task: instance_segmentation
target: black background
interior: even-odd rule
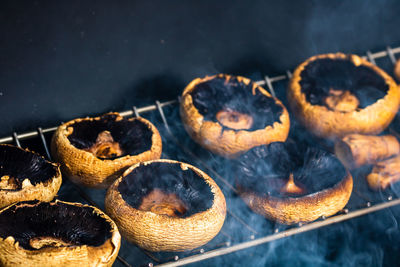
[[[22,132],[39,126],[48,127],[78,117],[128,109],[133,105],[140,106],[159,100],[169,100],[179,95],[186,84],[194,78],[220,72],[239,74],[255,79],[261,78],[265,74],[271,75],[284,73],[287,69],[291,69],[308,57],[318,53],[342,51],[350,53],[363,53],[367,50],[376,51],[384,49],[387,45],[400,46],[400,35],[398,31],[400,4],[396,1],[370,1],[140,1],[1,1],[0,10],[0,136],[10,135],[12,131]]]
[[[266,74],[271,75],[281,74],[294,67],[306,58],[315,54],[329,52],[364,53],[368,50],[377,51],[385,49],[388,44],[393,47],[400,46],[400,3],[394,0],[336,1],[170,1],[1,1],[0,9],[0,137],[9,136],[14,131],[21,133],[39,127],[50,127],[77,117],[101,114],[105,112],[130,109],[134,105],[140,107],[158,100],[170,100],[179,95],[186,84],[196,77],[222,72],[242,75],[258,80]],[[396,218],[400,213],[398,209],[384,211],[334,226],[309,233],[273,243],[267,248],[263,246],[204,262],[198,265],[212,265],[219,264],[245,266],[251,264],[261,266],[265,264],[294,266],[299,265],[342,266],[375,266],[396,264],[398,260],[400,234]],[[286,250],[289,243],[297,239],[299,246],[294,250]]]

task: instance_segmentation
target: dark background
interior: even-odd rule
[[[284,73],[288,69],[292,69],[304,59],[317,53],[342,51],[350,53],[362,53],[369,49],[375,51],[385,49],[386,45],[400,46],[400,35],[398,31],[400,4],[396,1],[370,1],[363,1],[142,1],[1,1],[0,9],[0,136],[10,135],[12,131],[22,132],[38,127],[49,127],[76,117],[129,109],[133,105],[141,106],[157,100],[169,100],[179,95],[187,83],[195,77],[221,72],[245,75],[256,80],[266,74],[271,75]]]
[[[364,1],[200,1],[196,2],[180,1],[94,1],[90,2],[60,1],[1,1],[0,9],[0,137],[9,136],[14,131],[21,133],[39,127],[50,127],[80,116],[96,115],[110,111],[123,111],[135,105],[140,107],[158,100],[170,100],[179,95],[187,83],[196,77],[222,72],[242,75],[258,80],[266,74],[271,76],[284,73],[308,57],[318,53],[332,52],[363,53],[368,50],[377,51],[385,49],[387,45],[394,47],[400,46],[400,3],[394,0]],[[324,266],[365,266],[398,265],[400,232],[396,217],[400,219],[400,209],[390,209],[326,228],[198,264],[199,266],[220,264],[242,266],[250,265],[295,266],[313,265]]]

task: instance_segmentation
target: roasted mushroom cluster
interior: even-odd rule
[[[193,249],[205,244],[218,234],[224,222],[226,214],[226,205],[224,196],[215,182],[206,174],[200,170],[188,164],[170,160],[157,160],[137,164],[126,171],[123,176],[114,182],[107,192],[105,203],[107,213],[111,216],[117,224],[123,236],[140,247],[152,251],[181,251]]]
[[[117,256],[120,246],[120,235],[114,222],[106,215],[95,207],[74,203],[58,201],[52,202],[29,201],[17,203],[7,207],[0,211],[0,265],[5,266],[111,266]]]
[[[51,201],[57,193],[61,185],[62,181],[61,173],[58,165],[50,162],[46,160],[42,157],[35,153],[18,147],[2,144],[4,145],[0,145],[0,208],[4,207],[17,202],[27,200],[34,200]]]
[[[57,130],[53,137],[51,149],[55,159],[60,162],[63,173],[65,174],[75,182],[91,187],[107,187],[128,167],[138,162],[160,158],[162,150],[162,145],[161,138],[158,131],[153,124],[143,118],[133,118],[127,119],[122,117],[117,113],[110,113],[100,117],[92,118],[75,119],[60,126]]]
[[[351,133],[370,134],[377,134],[386,128],[393,119],[399,107],[400,93],[398,86],[391,77],[378,67],[355,55],[347,55],[339,53],[313,56],[297,67],[290,82],[287,95],[289,103],[294,115],[305,125],[307,129],[319,137],[326,138],[339,138]]]
[[[227,157],[234,157],[256,146],[278,141],[286,141],[290,125],[288,112],[281,102],[255,83],[244,77],[220,74],[213,76],[195,79],[186,87],[182,95],[180,111],[182,120],[185,128],[191,137],[202,146],[215,153]]]
[[[270,219],[286,224],[292,224],[300,222],[307,222],[315,220],[322,216],[329,216],[335,214],[346,205],[351,195],[353,183],[352,177],[334,155],[315,148],[299,148],[294,142],[278,143],[257,147],[240,156],[232,168],[236,178],[236,185],[240,195],[252,210]]]

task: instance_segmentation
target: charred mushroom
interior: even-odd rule
[[[227,157],[234,157],[256,146],[263,145],[278,141],[285,141],[289,132],[290,124],[288,112],[281,102],[270,95],[267,91],[250,80],[243,77],[220,74],[214,76],[194,79],[184,90],[180,107],[181,117],[185,128],[189,135],[198,143],[214,153]]]
[[[77,203],[69,203],[56,200],[55,202],[50,202],[29,201],[17,203],[7,207],[0,211],[0,266],[111,266],[117,256],[120,246],[120,235],[114,222],[106,215],[97,208]]]
[[[348,169],[354,169],[366,164],[374,164],[381,160],[389,158],[400,153],[400,145],[396,138],[391,135],[377,136],[373,136],[354,134],[346,136],[335,143],[335,154]]]
[[[13,203],[26,200],[34,200],[51,201],[57,193],[62,183],[62,179],[59,165],[49,162],[36,153],[13,146],[12,145],[0,145],[0,208],[7,206]]]
[[[109,113],[100,117],[92,118],[75,119],[60,126],[57,130],[53,137],[52,144],[52,153],[57,161],[61,163],[61,171],[75,182],[91,187],[107,187],[130,166],[139,162],[160,158],[162,150],[162,144],[160,134],[153,124],[143,118],[133,118],[127,119],[122,117],[117,113]]]
[[[323,216],[330,216],[336,213],[346,205],[351,195],[353,184],[352,177],[334,155],[312,148],[306,149],[304,155],[297,151],[303,151],[291,143],[273,143],[267,146],[262,146],[254,148],[240,157],[234,167],[234,173],[236,177],[236,185],[241,197],[252,210],[272,220],[285,224],[290,224],[313,221]]]
[[[377,134],[387,127],[394,117],[399,107],[400,94],[399,89],[394,80],[380,68],[355,55],[347,55],[339,53],[314,56],[304,62],[297,67],[290,82],[287,95],[290,106],[293,112],[309,131],[322,138],[339,138],[351,133],[370,134]]]
[[[206,174],[200,170],[188,164],[170,160],[157,160],[137,164],[128,169],[124,174],[109,187],[105,202],[106,211],[116,222],[123,236],[140,247],[150,251],[179,251],[190,250],[203,245],[217,235],[223,225],[226,214],[226,205],[224,196],[215,182]]]

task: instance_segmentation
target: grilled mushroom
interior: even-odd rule
[[[61,171],[75,182],[90,187],[107,187],[130,166],[138,162],[160,158],[162,150],[162,144],[160,134],[153,124],[143,118],[133,118],[127,119],[122,117],[117,113],[109,113],[100,117],[92,118],[75,119],[60,126],[57,130],[53,137],[52,144],[52,153],[57,161],[61,163]]]
[[[170,160],[157,160],[137,164],[126,171],[123,176],[114,182],[108,190],[105,201],[106,211],[116,222],[123,236],[140,247],[150,251],[179,251],[190,250],[205,244],[218,234],[224,222],[226,214],[226,205],[224,196],[215,182],[206,174],[200,170],[188,164]]]
[[[120,235],[114,222],[106,215],[97,208],[77,203],[70,203],[56,200],[55,202],[50,202],[29,201],[17,203],[7,207],[0,211],[0,266],[111,266],[117,256],[120,246]]]
[[[290,224],[313,221],[323,216],[330,216],[336,213],[346,205],[351,195],[353,184],[352,176],[346,170],[339,160],[329,153],[314,148],[302,149],[291,143],[273,143],[267,146],[256,147],[240,157],[234,167],[234,173],[236,177],[236,185],[242,198],[252,210],[270,219],[285,224]],[[303,155],[298,151],[308,151]]]
[[[290,82],[287,95],[290,106],[293,112],[306,128],[317,136],[325,138],[339,138],[351,133],[370,134],[377,134],[387,127],[394,117],[399,107],[400,94],[399,89],[394,80],[380,68],[355,55],[338,54],[327,54],[311,57],[297,67]]]
[[[335,143],[335,154],[348,169],[353,169],[368,164],[374,164],[381,160],[387,159],[400,153],[400,145],[396,138],[391,135],[377,136],[373,136],[354,134],[346,136]]]
[[[290,124],[288,112],[281,102],[277,99],[272,97],[268,92],[247,78],[223,74],[219,74],[214,76],[194,79],[186,88],[183,93],[180,110],[183,123],[186,130],[195,141],[212,152],[227,157],[234,157],[256,146],[267,144],[278,141],[285,141],[289,131]]]
[[[59,166],[46,160],[36,153],[13,146],[4,144],[0,146],[0,208],[7,206],[13,203],[26,200],[34,200],[51,201],[57,193],[62,183],[62,179]]]

